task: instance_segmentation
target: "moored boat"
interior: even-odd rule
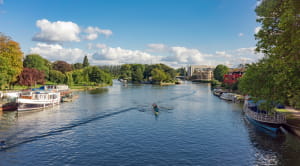
[[[258,104],[251,100],[245,100],[243,110],[244,111],[247,118],[250,121],[254,124],[256,125],[275,132],[279,130],[280,127],[286,123],[286,119],[285,114],[280,113],[276,112],[270,112],[262,110],[261,111],[258,107]]]
[[[18,111],[22,111],[31,110],[41,109],[52,106],[57,105],[60,103],[60,92],[42,91],[26,91],[22,93],[21,93],[18,99],[17,98],[18,107]]]
[[[231,93],[222,93],[220,97],[222,99],[230,101],[234,101],[235,99],[235,94]]]

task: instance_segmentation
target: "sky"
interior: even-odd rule
[[[256,21],[255,6],[259,4],[257,0],[0,0],[0,32],[10,37],[20,45],[24,55],[33,54],[38,54],[51,61],[62,60],[71,63],[83,62],[84,55],[88,56],[89,62],[93,65],[113,65],[137,63],[148,64],[163,63],[176,68],[191,65],[214,65],[223,64],[234,67],[240,64],[255,62],[263,56],[254,52],[256,41],[254,35],[260,26]]]

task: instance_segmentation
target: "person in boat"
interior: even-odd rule
[[[153,103],[152,105],[153,109],[155,112],[156,113],[160,112],[159,111],[159,108],[157,104]]]
[[[0,148],[5,147],[6,144],[4,140],[0,141]]]

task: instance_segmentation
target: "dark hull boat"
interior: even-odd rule
[[[248,120],[254,124],[258,126],[274,132],[278,131],[281,126],[286,123],[286,118],[284,114],[278,113],[277,112],[273,113],[269,113],[265,111],[261,110],[259,110],[257,104],[250,100],[245,100],[244,106],[243,109]]]

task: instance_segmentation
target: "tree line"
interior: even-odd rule
[[[38,84],[52,83],[57,84],[80,85],[94,85],[105,84],[112,85],[112,76],[108,73],[96,66],[90,66],[88,60],[87,56],[84,57],[83,63],[70,64],[64,61],[59,61],[51,62],[37,54],[32,54],[26,55],[23,60],[23,54],[18,43],[14,41],[9,37],[4,35],[5,34],[0,34],[0,88],[2,89],[6,87],[12,88],[10,87],[16,85],[32,86]]]

